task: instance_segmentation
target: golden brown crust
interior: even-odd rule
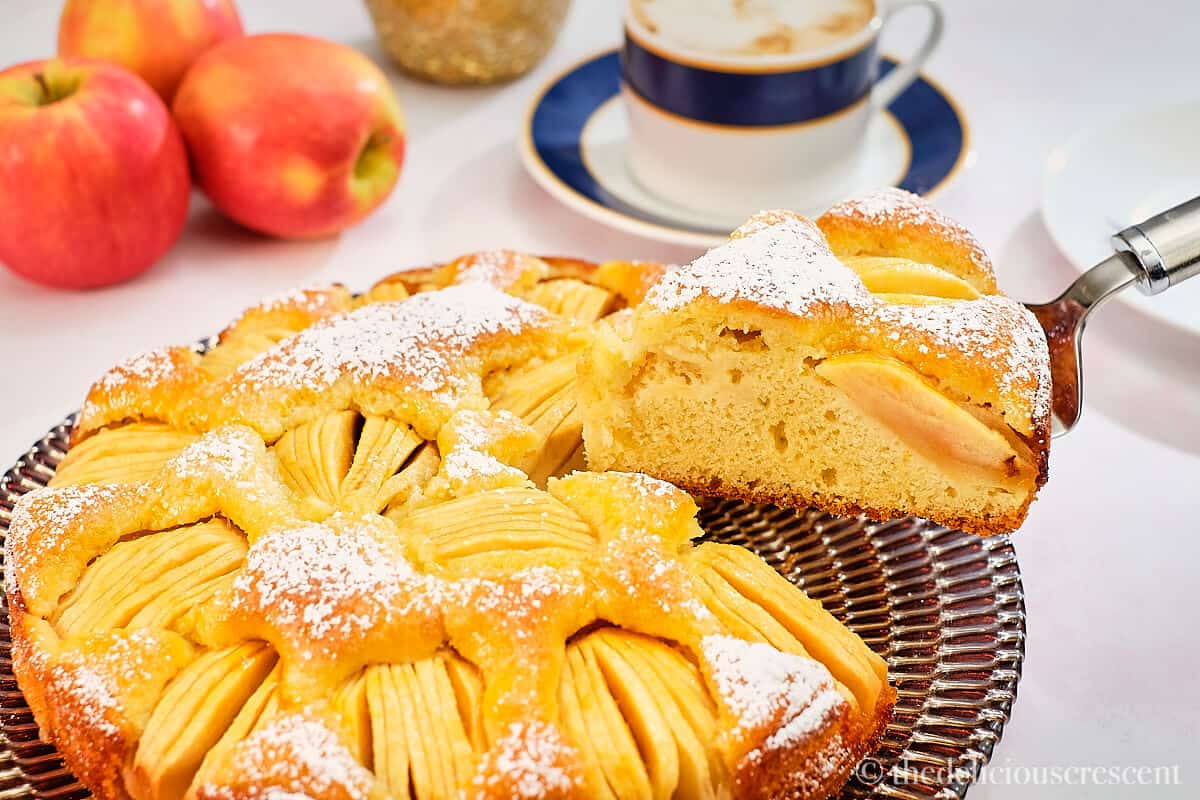
[[[863,256],[894,256],[939,266],[966,280],[983,294],[997,293],[994,269],[985,251],[970,231],[937,210],[923,198],[900,189],[888,188],[868,193],[832,207],[815,220],[838,257]]]
[[[546,256],[536,257],[504,250],[479,252],[448,262],[396,272],[378,281],[371,291],[392,285],[401,285],[410,293],[441,288],[468,280],[484,279],[498,287],[522,295],[532,282],[574,279],[606,289],[619,297],[622,301],[616,308],[635,305],[643,299],[646,292],[669,267],[661,263],[638,261],[618,261],[598,262],[563,256]]]
[[[964,230],[917,199],[887,192],[834,208],[825,219],[844,238],[832,250],[818,226],[789,211],[763,212],[734,232],[729,243],[663,275],[640,306],[602,330],[581,369],[588,405],[589,458],[594,467],[664,470],[655,474],[691,490],[798,507],[816,506],[838,514],[864,513],[877,520],[924,513],[940,523],[982,533],[1006,532],[1018,527],[1048,472],[1050,374],[1044,335],[1027,309],[995,291],[987,258]],[[684,468],[669,458],[639,457],[631,438],[640,414],[654,417],[666,441],[695,441],[702,433],[675,428],[663,415],[688,415],[685,385],[701,380],[713,403],[738,403],[755,396],[764,410],[747,412],[754,424],[730,424],[729,448],[744,448],[771,426],[779,398],[757,382],[753,391],[737,377],[768,364],[785,381],[782,359],[793,358],[814,390],[897,439],[927,467],[908,489],[893,482],[874,500],[859,481],[848,496],[821,490],[833,479],[803,475],[782,491],[777,480],[760,482],[705,470],[703,453],[689,451]],[[868,247],[849,235],[875,237]]]
[[[896,302],[869,292],[859,277],[834,252],[813,222],[790,211],[759,213],[735,232],[729,244],[716,248],[690,264],[665,272],[637,311],[639,329],[665,335],[700,312],[716,315],[729,313],[731,327],[752,331],[755,317],[761,315],[791,327],[796,342],[816,346],[833,355],[867,350],[902,360],[961,401],[995,409],[1018,434],[1032,435],[1049,412],[1050,379],[1044,334],[1030,311],[994,290],[972,300],[946,300],[935,297],[923,302]],[[935,248],[936,242],[924,242],[924,247]]]
[[[274,298],[269,298],[248,309],[218,335],[218,340],[222,343],[249,330],[276,330],[297,332],[326,317],[351,310],[353,306],[353,299],[348,289],[339,283],[328,286],[297,289]]]
[[[358,763],[330,724],[320,717],[303,713],[280,715],[234,746],[222,764],[215,765],[206,776],[205,782],[195,789],[194,800],[249,800],[266,797],[276,793],[333,800],[372,800],[389,796],[374,775]]]
[[[864,723],[855,721],[846,716],[833,723],[834,733],[817,753],[810,749],[776,750],[755,758],[745,758],[735,776],[735,797],[757,800],[821,800],[835,796],[847,782],[862,759],[875,751],[892,718],[896,694],[895,689],[889,686],[888,691],[883,694],[873,716]],[[829,764],[828,771],[817,771],[810,768],[813,763]]]
[[[210,379],[200,368],[200,355],[190,348],[177,346],[147,352],[126,360],[110,370],[90,388],[72,433],[72,445],[101,427],[134,419],[158,420],[167,418],[178,406],[182,398],[200,390]]]
[[[755,486],[731,484],[716,476],[704,481],[699,481],[690,476],[668,474],[660,470],[661,474],[657,476],[697,496],[738,499],[747,502],[799,509],[818,508],[834,516],[849,517],[861,515],[878,522],[885,522],[910,516],[910,511],[900,508],[865,507],[818,495],[770,492]],[[1009,533],[1021,524],[1035,495],[1029,494],[1019,509],[1005,515],[949,515],[938,520],[939,524],[962,531],[984,535]],[[621,464],[610,468],[622,468]]]
[[[122,775],[122,766],[132,761],[143,728],[155,702],[169,680],[191,659],[192,649],[181,637],[166,631],[103,631],[82,641],[62,644],[49,624],[27,612],[20,590],[9,594],[13,671],[44,738],[54,744],[69,769],[100,800],[124,800],[128,797]]]
[[[357,300],[340,287],[302,291],[252,309],[223,333],[218,363],[179,347],[121,366],[94,387],[79,435],[146,419],[198,433],[161,447],[137,483],[63,483],[18,502],[7,543],[7,583],[13,605],[14,661],[42,730],[99,798],[174,796],[185,789],[197,800],[241,800],[279,793],[358,800],[410,789],[425,797],[586,797],[578,753],[557,702],[567,641],[603,626],[652,638],[696,673],[693,689],[731,731],[709,731],[764,752],[751,762],[725,763],[711,737],[690,740],[700,762],[711,758],[713,781],[737,775],[748,793],[760,778],[804,796],[844,778],[823,745],[772,743],[768,737],[787,724],[798,743],[831,743],[839,759],[860,751],[875,734],[853,694],[800,645],[752,644],[780,663],[764,675],[733,665],[732,678],[750,689],[717,683],[704,642],[717,639],[746,646],[701,598],[685,555],[700,532],[691,499],[674,487],[641,475],[575,473],[540,491],[513,465],[541,440],[534,429],[552,404],[569,417],[576,400],[548,378],[510,411],[493,410],[484,377],[509,369],[554,367],[588,342],[588,329],[495,288],[530,291],[529,278],[562,282],[535,295],[591,319],[645,289],[660,270],[646,265],[600,266],[569,259],[516,256],[472,256]],[[404,507],[354,506],[347,491],[409,481],[412,469],[422,487]],[[201,561],[219,568],[161,610],[156,588],[193,579]],[[448,745],[430,730],[468,715],[478,718],[471,731]],[[773,692],[781,717],[754,715],[736,699]],[[406,735],[411,747],[387,781],[362,763],[381,764]],[[425,667],[448,653],[477,678],[431,673]],[[349,723],[334,697],[355,680],[360,688]],[[620,724],[636,732],[641,716],[622,697]],[[122,586],[111,609],[89,616],[110,586]],[[398,670],[373,689],[362,684],[381,667]],[[443,281],[448,287],[424,293],[425,283]],[[141,442],[130,433],[118,455]],[[854,672],[841,669],[847,684],[860,686]],[[423,777],[407,763],[433,767]],[[655,735],[675,735],[667,723]]]

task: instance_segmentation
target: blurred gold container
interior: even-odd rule
[[[404,70],[424,79],[447,84],[486,84],[512,79],[530,70],[551,48],[563,24],[571,0],[365,0],[379,37],[391,58]]]

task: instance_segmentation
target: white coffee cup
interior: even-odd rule
[[[875,0],[863,25],[816,49],[792,48],[783,53],[727,52],[684,44],[664,26],[655,31],[633,9],[626,15],[622,67],[622,94],[630,124],[629,167],[636,180],[651,193],[668,202],[711,217],[739,219],[764,208],[812,209],[861,187],[852,187],[869,122],[916,79],[937,44],[943,31],[943,15],[938,0]],[[932,22],[918,52],[880,79],[877,43],[884,25],[901,9],[913,6],[926,7]],[[676,21],[705,30],[700,7],[714,5],[710,0]],[[847,0],[809,0],[809,6],[827,4],[832,12]]]

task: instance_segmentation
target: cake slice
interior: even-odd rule
[[[1029,311],[998,292],[989,260],[969,233],[912,194],[887,189],[838,206],[814,223],[791,212],[763,212],[746,223],[725,243],[688,265],[670,270],[649,290],[643,303],[605,322],[580,369],[584,432],[589,468],[643,471],[699,493],[886,519],[913,514],[984,535],[1018,528],[1047,473],[1050,379],[1046,341]]]

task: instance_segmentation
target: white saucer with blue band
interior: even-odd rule
[[[645,189],[632,174],[628,165],[629,123],[621,95],[621,66],[617,50],[609,50],[582,61],[551,81],[535,98],[527,118],[522,150],[524,163],[535,180],[555,197],[584,214],[628,232],[675,243],[704,247],[719,243],[743,220],[676,206]],[[941,88],[923,76],[897,96],[884,113],[875,114],[869,125],[863,155],[845,194],[885,185],[897,186],[919,194],[930,194],[951,179],[967,153],[968,135],[965,120],[952,99]],[[812,197],[810,207],[794,209],[814,216],[842,197]],[[882,76],[893,70],[896,61],[885,57],[878,64]],[[706,109],[685,109],[690,113],[706,114]]]

